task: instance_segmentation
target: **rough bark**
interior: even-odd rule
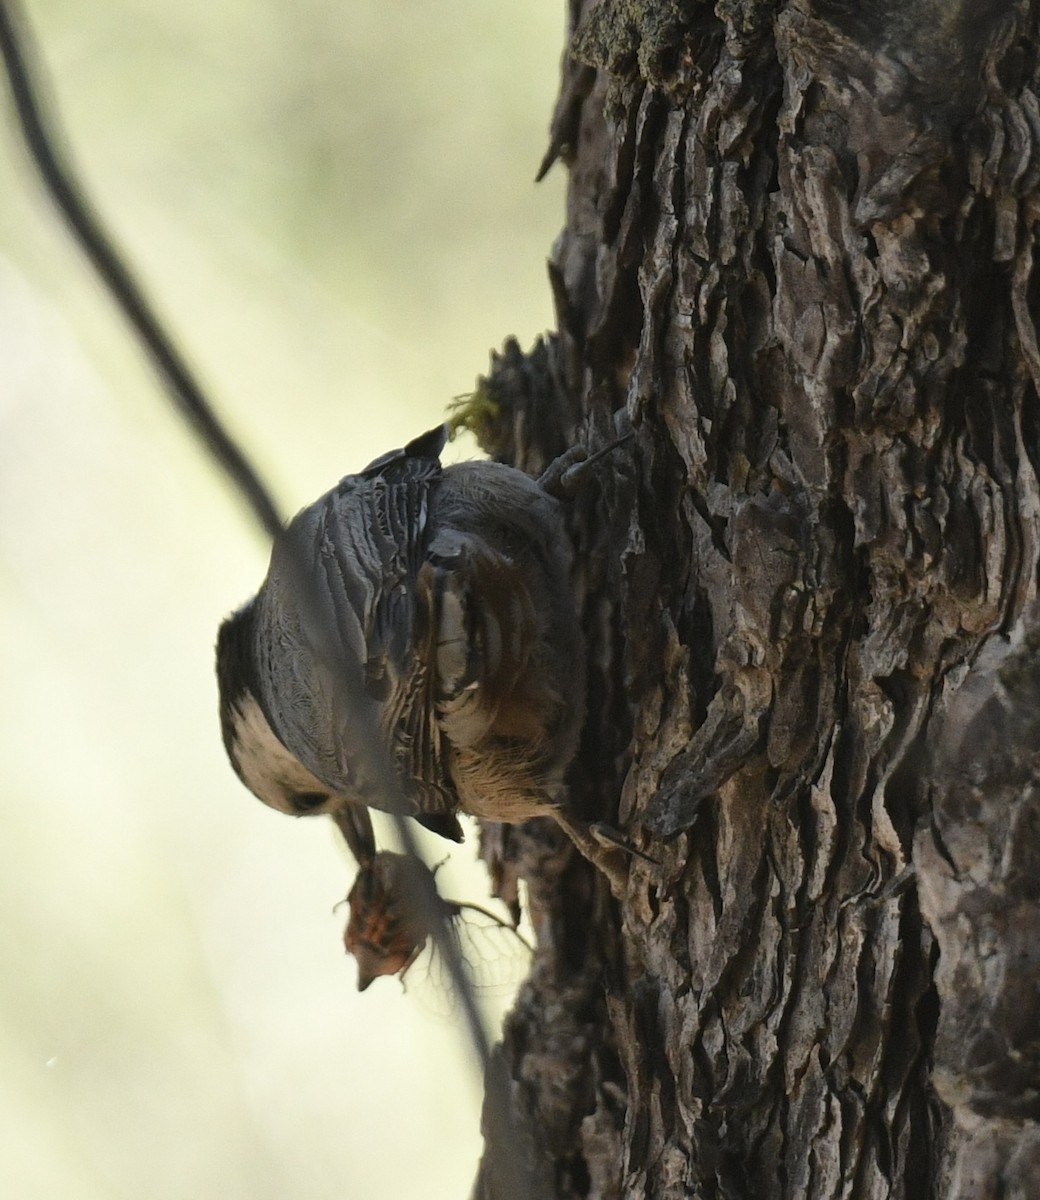
[[[534,971],[509,1022],[497,1065],[512,1082],[513,1128],[529,1151],[533,1195],[568,1197],[1024,1197],[1040,1194],[1040,806],[1037,798],[1040,692],[1035,612],[1040,506],[1036,249],[1040,163],[1038,6],[1024,3],[570,0],[571,39],[546,167],[559,157],[571,172],[567,222],[551,259],[560,332],[526,359],[511,346],[489,376],[503,414],[483,432],[492,451],[536,470],[583,426],[593,444],[613,436],[622,409],[638,431],[602,468],[602,487],[574,507],[589,651],[590,714],[572,784],[576,808],[615,823],[657,863],[634,859],[622,902],[548,828],[489,832],[487,854],[506,893],[523,873],[540,938]],[[496,1196],[492,1121],[481,1192]]]

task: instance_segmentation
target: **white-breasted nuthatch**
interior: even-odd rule
[[[222,623],[217,640],[217,665],[223,738],[231,763],[247,787],[266,803],[291,815],[330,813],[349,803],[402,811],[447,837],[460,838],[456,811],[513,824],[542,815],[554,815],[582,851],[620,884],[610,864],[617,850],[563,810],[565,773],[575,753],[585,711],[583,640],[570,578],[571,550],[558,502],[547,489],[576,458],[564,458],[539,481],[499,462],[469,462],[443,467],[438,460],[449,433],[442,425],[343,480],[295,518],[275,541],[268,575],[255,598]],[[396,780],[397,796],[386,794],[386,777],[366,743],[366,730],[381,738]]]

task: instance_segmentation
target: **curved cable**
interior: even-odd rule
[[[282,531],[282,523],[267,487],[205,398],[200,386],[101,220],[59,146],[56,121],[46,113],[28,22],[14,0],[0,0],[0,49],[24,140],[50,195],[86,255],[129,322],[163,380],[176,407],[247,502],[263,529],[274,538]],[[420,858],[414,834],[404,815],[405,804],[392,762],[377,727],[361,718],[360,709],[347,684],[350,671],[336,672],[340,702],[356,716],[355,735],[368,751],[385,795],[396,802],[392,813],[404,853]],[[448,967],[464,1008],[469,1036],[482,1068],[486,1071],[490,1057],[489,1041],[480,1010],[444,920],[433,921],[432,936]]]
[[[41,97],[40,74],[27,21],[11,0],[0,3],[0,47],[18,120],[28,149],[49,194],[80,245],[144,347],[152,363],[165,382],[176,407],[244,497],[261,526],[272,538],[280,532],[283,523],[266,486],[212,409],[188,363],[162,325],[154,307],[109,234],[59,146],[56,124]]]

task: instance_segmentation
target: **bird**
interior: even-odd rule
[[[445,838],[462,840],[459,812],[508,824],[551,815],[618,891],[623,883],[616,852],[626,844],[606,826],[586,824],[567,811],[566,773],[576,753],[585,712],[584,642],[571,578],[572,552],[559,497],[571,491],[586,454],[578,447],[553,462],[540,479],[496,461],[439,462],[451,430],[442,424],[345,478],[295,517],[274,541],[268,573],[256,596],[224,620],[218,631],[216,658],[222,738],[232,766],[246,787],[267,805],[293,816],[336,814],[350,804],[406,814]]]

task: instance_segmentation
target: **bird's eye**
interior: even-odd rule
[[[322,807],[329,799],[328,794],[313,792],[294,793],[291,800],[294,810],[301,815],[311,813]]]

